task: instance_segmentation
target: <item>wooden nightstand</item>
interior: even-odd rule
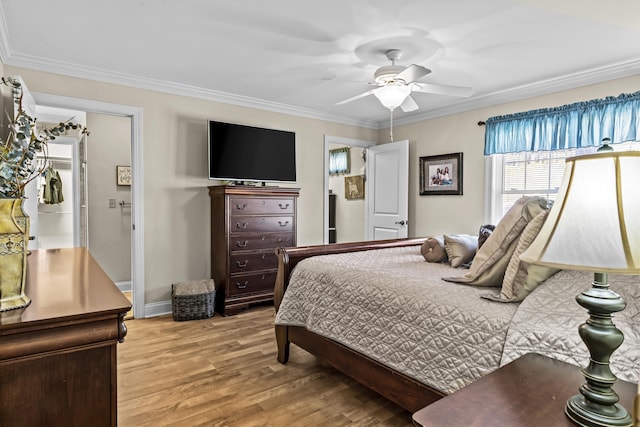
[[[424,427],[495,426],[515,427],[522,426],[576,426],[564,415],[564,409],[567,399],[578,393],[578,388],[585,380],[578,367],[543,356],[531,353],[527,354],[464,388],[414,413],[413,420],[415,425]],[[636,385],[619,380],[613,387],[620,397],[620,402],[630,412],[633,407],[633,400],[636,393]]]

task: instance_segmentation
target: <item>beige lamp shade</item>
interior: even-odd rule
[[[567,158],[563,180],[556,200],[543,227],[535,240],[521,256],[522,260],[532,263],[567,269],[607,273],[640,274],[640,152],[607,152]]]

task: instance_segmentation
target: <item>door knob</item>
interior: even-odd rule
[[[402,226],[409,223],[407,222],[409,221],[400,220],[402,221],[396,221],[395,224],[398,224]]]

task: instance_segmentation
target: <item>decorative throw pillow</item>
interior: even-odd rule
[[[545,221],[549,211],[547,209],[536,216],[524,229],[519,239],[515,250],[506,269],[501,291],[500,295],[489,299],[502,302],[520,302],[534,289],[541,283],[549,277],[559,271],[558,269],[530,264],[520,260],[520,256],[530,245],[536,237]]]
[[[452,267],[458,267],[472,260],[476,253],[478,241],[478,237],[476,236],[464,234],[458,235],[444,235],[444,246],[449,260]]]
[[[478,240],[478,249],[480,249],[487,239],[492,233],[495,229],[495,225],[487,224],[480,226]]]
[[[444,239],[441,235],[436,237],[430,237],[425,240],[421,247],[421,252],[423,256],[427,262],[446,262],[448,259],[447,254],[445,248]]]
[[[480,286],[502,286],[505,271],[518,242],[518,238],[527,224],[538,214],[547,209],[547,200],[537,196],[525,197],[519,198],[508,211],[476,254],[469,270],[464,276],[443,278],[447,281]]]

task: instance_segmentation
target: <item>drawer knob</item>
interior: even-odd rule
[[[246,203],[241,204],[237,203],[239,204],[236,204],[236,208],[239,210],[244,210],[246,207],[247,206]]]
[[[246,240],[242,242],[241,241],[237,241],[236,243],[237,247],[246,247],[248,245],[248,241]]]
[[[288,209],[289,205],[290,207],[289,203],[284,204],[280,203],[279,202],[279,207],[284,210],[284,209]]]
[[[237,223],[236,225],[238,229],[246,229],[246,228],[248,224],[249,223],[244,222],[242,223]]]
[[[278,224],[282,227],[286,227],[289,223],[288,219],[287,221],[278,221]]]
[[[243,260],[245,261],[236,261],[236,263],[239,268],[243,268],[247,266],[248,264],[248,260]]]
[[[247,281],[243,282],[245,283],[236,282],[236,287],[239,289],[246,289],[248,285],[249,282]]]

